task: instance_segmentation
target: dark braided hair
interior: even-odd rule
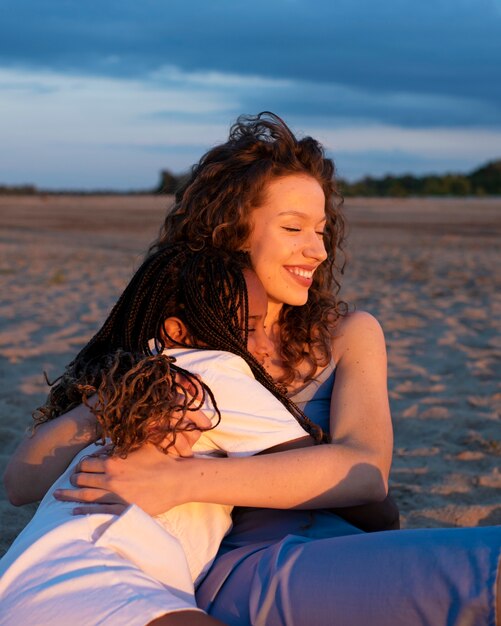
[[[248,364],[257,380],[276,396],[315,439],[320,440],[323,434],[280,389],[266,371],[247,349],[248,302],[247,289],[243,270],[250,268],[249,256],[244,253],[231,253],[211,248],[193,252],[185,243],[163,247],[148,257],[134,275],[101,328],[68,366],[61,378],[55,381],[45,405],[37,410],[34,415],[36,422],[41,423],[59,416],[82,401],[82,390],[86,385],[90,392],[98,387],[106,368],[105,361],[118,350],[150,356],[175,343],[189,347],[228,351],[242,357]],[[165,319],[174,316],[180,318],[186,326],[190,342],[183,345],[167,335],[164,326]]]
[[[344,268],[343,242],[345,226],[341,209],[343,200],[337,189],[334,164],[325,154],[322,145],[311,137],[297,139],[285,123],[275,113],[263,112],[255,116],[241,116],[230,130],[228,141],[209,150],[192,169],[191,176],[177,192],[174,205],[166,217],[158,238],[150,247],[150,254],[175,242],[186,241],[192,248],[201,249],[213,246],[230,251],[243,250],[251,233],[251,218],[253,210],[264,202],[268,182],[277,178],[297,174],[306,175],[316,180],[324,191],[326,221],[324,244],[328,254],[327,260],[315,271],[305,306],[283,305],[279,318],[280,337],[279,354],[283,362],[284,372],[281,382],[291,384],[297,376],[297,367],[306,362],[309,370],[304,380],[310,380],[315,374],[318,366],[325,366],[331,359],[332,330],[338,319],[347,313],[347,304],[336,297],[340,288],[339,277]]]

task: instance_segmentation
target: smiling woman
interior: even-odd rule
[[[247,250],[267,291],[269,300],[267,327],[270,334],[280,334],[275,339],[275,348],[281,346],[275,360],[280,362],[281,382],[294,386],[308,381],[332,360],[332,325],[346,314],[347,305],[336,297],[340,287],[339,278],[344,265],[343,246],[345,228],[341,197],[337,190],[333,162],[325,157],[323,147],[310,136],[298,141],[284,123],[273,114],[265,112],[255,117],[242,117],[230,130],[229,140],[207,152],[193,168],[191,176],[177,194],[175,205],[166,217],[159,237],[149,252],[173,242],[184,241],[197,248],[211,245],[229,250]]]

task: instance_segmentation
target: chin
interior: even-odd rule
[[[291,294],[287,295],[289,296],[283,300],[283,303],[287,305],[294,306],[302,306],[306,304],[308,300],[308,292],[304,294],[299,294],[294,296]]]

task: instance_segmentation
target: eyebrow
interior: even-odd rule
[[[305,218],[307,219],[311,217],[310,214],[303,212],[295,210],[290,210],[286,211],[283,211],[278,214],[278,216],[294,215],[300,217]],[[320,220],[316,223],[318,224],[322,223],[326,223],[327,219],[325,217]]]

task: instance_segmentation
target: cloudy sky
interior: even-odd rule
[[[0,12],[0,184],[32,183],[45,188],[100,188],[133,189],[154,187],[160,168],[183,172],[210,146],[225,139],[230,123],[240,114],[271,110],[279,114],[300,134],[310,134],[322,140],[342,176],[352,180],[368,174],[469,171],[487,160],[501,156],[501,0],[171,0],[3,0]]]

